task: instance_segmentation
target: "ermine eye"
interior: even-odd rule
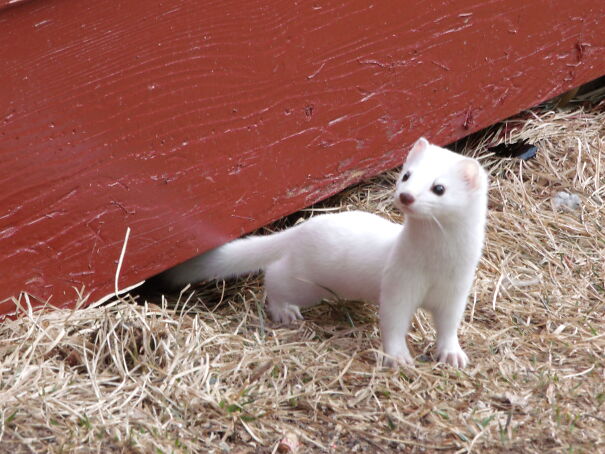
[[[411,175],[409,171],[407,171],[402,177],[402,181],[404,182],[408,180],[410,176]]]
[[[437,185],[433,185],[431,189],[433,193],[439,196],[442,196],[445,192],[445,188],[443,185],[439,184]]]

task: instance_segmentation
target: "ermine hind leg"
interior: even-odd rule
[[[319,303],[326,293],[322,288],[310,282],[292,276],[287,267],[278,262],[268,267],[265,273],[265,284],[267,299],[267,309],[273,321],[284,324],[289,324],[297,320],[304,319],[299,309]]]

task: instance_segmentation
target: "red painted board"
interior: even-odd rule
[[[442,145],[605,73],[605,8],[602,0],[517,0],[341,1],[229,0],[196,2],[181,0],[152,1],[132,0],[33,0],[0,9],[0,300],[24,291],[58,305],[72,303],[76,288],[87,287],[92,300],[110,292],[127,226],[132,229],[120,277],[120,287],[127,286],[199,253],[336,192],[355,181],[401,163],[407,146],[421,134]],[[5,301],[0,311],[10,312],[13,304]]]
[[[31,0],[0,0],[0,10],[14,6],[19,5],[26,2]]]

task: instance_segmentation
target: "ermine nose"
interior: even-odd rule
[[[399,199],[403,205],[411,205],[415,200],[413,196],[411,194],[407,193],[402,193],[399,195]]]

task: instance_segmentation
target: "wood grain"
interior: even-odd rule
[[[132,0],[33,0],[0,11],[0,300],[25,292],[58,305],[70,304],[83,286],[93,299],[111,291],[117,262],[127,226],[133,229],[120,279],[121,288],[336,192],[361,179],[401,163],[408,145],[422,134],[442,145],[605,73],[605,13],[602,0],[477,1],[338,1],[232,0],[197,2],[174,0],[160,2]],[[12,303],[5,302],[0,311],[11,312]]]

